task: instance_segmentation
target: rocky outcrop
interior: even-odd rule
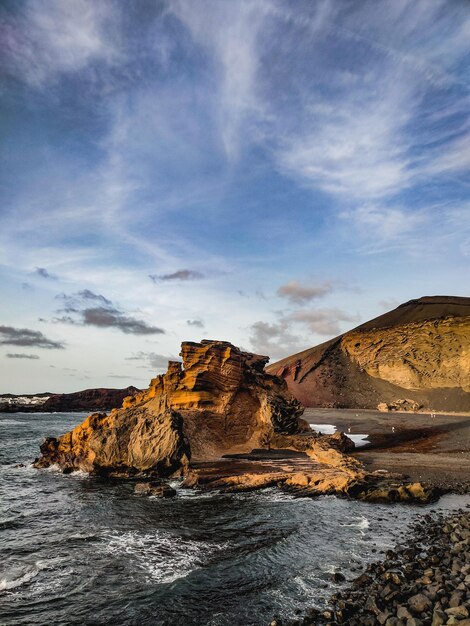
[[[384,412],[395,411],[399,411],[406,412],[404,411],[414,412],[418,411],[423,407],[419,403],[413,400],[409,399],[399,399],[389,403],[382,402],[377,405],[377,410]]]
[[[41,448],[42,456],[37,463],[38,467],[56,463],[62,467],[78,468],[90,472],[128,471],[133,472],[151,471],[163,476],[186,470],[190,458],[212,459],[227,453],[243,452],[266,444],[276,435],[290,435],[310,430],[300,418],[303,409],[287,390],[284,381],[263,371],[268,358],[243,352],[229,343],[217,341],[204,341],[200,343],[183,342],[181,353],[183,362],[169,362],[168,372],[152,380],[148,389],[125,399],[122,408],[106,414],[93,414],[71,432],[57,439],[47,439]]]
[[[348,583],[347,587],[333,595],[327,607],[311,609],[305,617],[282,622],[276,619],[271,622],[271,626],[317,626],[329,624],[356,626],[373,626],[377,625],[394,626],[457,625],[466,626],[470,625],[470,512],[459,511],[443,518],[442,514],[427,515],[413,527],[406,542],[392,550],[388,550],[383,561],[371,563],[361,575]],[[347,578],[343,575],[335,582],[344,582]]]
[[[402,398],[428,409],[444,411],[470,411],[470,298],[438,296],[413,300],[330,341],[278,362],[267,368],[270,373],[282,376],[293,394],[304,406],[375,409],[381,403],[392,405]]]
[[[204,341],[200,343],[184,342],[181,351],[182,362],[169,362],[168,372],[153,379],[148,389],[125,398],[122,408],[106,413],[94,413],[72,431],[58,438],[47,438],[41,447],[42,456],[34,463],[39,468],[57,464],[65,473],[79,469],[98,475],[152,479],[137,489],[144,494],[165,495],[155,479],[182,474],[185,478],[184,486],[239,491],[277,485],[289,490],[311,495],[333,493],[373,500],[397,500],[428,500],[432,495],[424,490],[395,484],[391,477],[368,474],[358,460],[346,453],[354,450],[354,443],[343,434],[325,435],[312,431],[301,418],[304,409],[290,393],[282,379],[265,372],[266,357],[244,352],[225,341]],[[240,460],[255,449],[268,454],[266,462]],[[271,460],[272,450],[280,451],[279,462]]]

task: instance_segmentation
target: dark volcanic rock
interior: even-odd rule
[[[73,393],[55,394],[46,393],[40,394],[19,396],[15,396],[11,394],[6,394],[0,397],[0,412],[6,412],[10,413],[21,412],[58,412],[91,411],[110,410],[114,408],[119,408],[125,398],[140,391],[135,387],[130,386],[123,389],[115,389],[103,388],[89,389]],[[25,403],[24,399],[33,399],[36,401],[29,403]],[[1,401],[2,398],[8,399],[8,403]]]
[[[140,391],[136,387],[130,386],[123,389],[109,389],[105,388],[89,389],[73,393],[65,394],[54,394],[41,406],[41,411],[50,412],[54,411],[58,412],[79,411],[108,410],[121,407],[123,399]]]
[[[470,512],[459,511],[445,518],[440,514],[433,516],[427,515],[412,528],[408,544],[387,552],[385,560],[368,566],[367,572],[352,582],[349,588],[332,597],[327,619],[324,613],[307,614],[300,622],[296,620],[287,622],[284,626],[319,626],[327,623],[333,625],[344,624],[350,626],[374,625],[396,626],[455,625],[468,626],[470,610]]]

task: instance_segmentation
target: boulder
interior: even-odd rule
[[[136,495],[152,496],[164,498],[176,496],[176,490],[167,484],[162,482],[157,482],[154,481],[150,482],[137,483],[135,486],[134,491]]]

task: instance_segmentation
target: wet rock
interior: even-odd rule
[[[411,611],[418,615],[423,613],[428,610],[431,606],[431,602],[427,596],[421,593],[419,593],[409,598],[408,603],[409,608],[410,607]]]
[[[447,616],[446,615],[442,610],[436,609],[435,609],[432,616],[432,625],[430,626],[441,626],[445,624],[447,620]]]
[[[454,616],[460,618],[466,618],[469,616],[469,612],[467,608],[465,606],[461,605],[456,607],[452,607],[448,609],[446,609],[445,613],[449,616]]]
[[[444,519],[442,514],[425,515],[413,526],[408,536],[408,544],[386,551],[382,562],[369,564],[366,572],[352,582],[350,586],[331,598],[329,608],[336,616],[336,622],[324,620],[321,616],[313,623],[317,626],[328,623],[361,626],[383,624],[390,626],[470,626],[470,585],[464,581],[470,580],[470,542],[460,545],[464,536],[466,542],[470,537],[465,533],[470,527],[470,512],[457,511]]]
[[[163,498],[172,497],[176,496],[177,492],[172,487],[165,483],[159,482],[145,482],[141,483],[137,483],[135,486],[134,491],[136,495],[149,496],[159,497]]]

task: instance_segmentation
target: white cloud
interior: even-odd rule
[[[256,117],[260,104],[258,89],[258,73],[261,67],[259,38],[273,10],[273,3],[265,0],[238,2],[229,2],[205,1],[203,11],[201,4],[196,4],[190,0],[174,0],[171,4],[171,10],[188,29],[197,44],[210,50],[213,56],[216,79],[214,83],[217,124],[226,156],[229,161],[236,160],[240,155],[241,145],[246,137],[244,127],[253,115]]]
[[[299,351],[309,346],[302,342],[301,338],[290,331],[288,321],[282,319],[278,322],[271,323],[263,321],[256,322],[251,326],[250,333],[250,342],[255,352],[261,354],[269,356],[271,360],[277,360]]]
[[[340,322],[358,322],[357,316],[349,314],[337,308],[320,308],[322,309],[304,310],[296,311],[287,316],[287,320],[294,323],[306,325],[312,333],[331,337],[341,333],[341,329]]]
[[[352,210],[343,212],[340,216],[343,219],[348,221],[360,234],[363,239],[368,239],[374,241],[374,247],[386,245],[393,242],[408,241],[408,236],[419,228],[424,226],[427,221],[426,215],[424,211],[413,212],[398,208],[390,208],[373,205],[365,205]]]
[[[20,18],[9,20],[6,25],[7,40],[10,62],[18,74],[32,86],[42,87],[62,73],[73,72],[83,69],[92,61],[99,60],[110,62],[118,57],[117,48],[106,30],[112,26],[113,14],[109,2],[95,2],[91,0],[49,0],[45,2],[27,2]]]
[[[342,333],[342,323],[347,322],[351,323],[360,321],[358,316],[346,312],[338,308],[318,308],[307,310],[297,310],[289,313],[279,312],[274,322],[259,321],[253,324],[250,329],[250,342],[255,352],[268,355],[274,361],[299,352],[323,341],[325,337],[331,338]]]

